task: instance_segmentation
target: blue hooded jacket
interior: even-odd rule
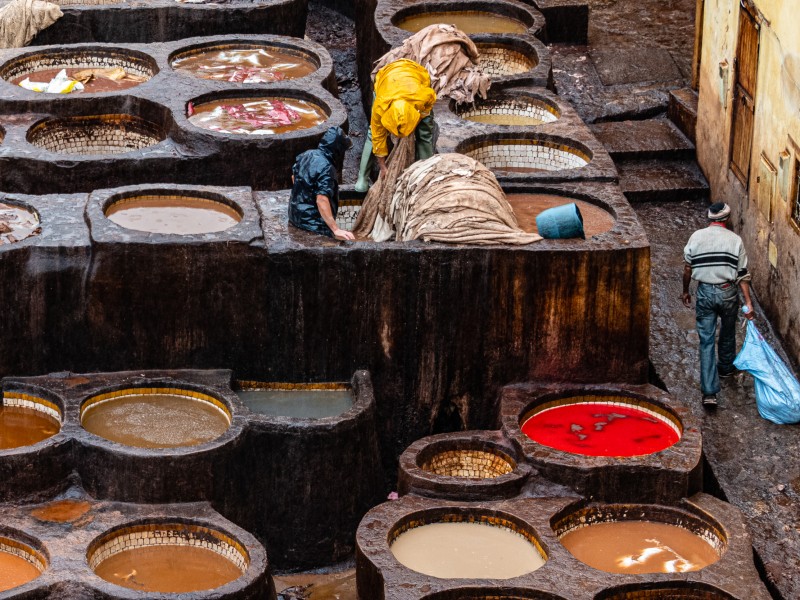
[[[333,233],[323,220],[316,203],[317,194],[327,196],[330,202],[332,213],[335,219],[338,211],[338,187],[336,165],[341,164],[350,141],[340,127],[331,127],[324,134],[317,149],[309,150],[298,155],[292,169],[294,181],[289,204],[289,222],[299,228],[331,237]]]

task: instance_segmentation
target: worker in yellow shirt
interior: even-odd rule
[[[368,175],[374,155],[382,175],[386,172],[386,157],[389,153],[388,142],[389,134],[403,138],[415,132],[415,160],[423,160],[433,155],[433,144],[434,122],[432,111],[436,98],[428,72],[424,67],[408,59],[401,59],[388,64],[377,72],[375,79],[375,95],[372,108],[368,136],[364,146],[358,178],[355,189],[364,192],[369,188]]]

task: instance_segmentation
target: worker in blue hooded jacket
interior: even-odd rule
[[[301,229],[343,240],[353,240],[355,236],[350,232],[339,228],[335,220],[338,210],[338,186],[336,165],[341,165],[346,151],[351,145],[351,141],[340,127],[331,127],[325,133],[317,149],[309,150],[298,155],[292,169],[292,177],[293,185],[289,205],[289,220],[290,224]]]

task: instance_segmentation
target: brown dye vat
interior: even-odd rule
[[[6,591],[24,584],[37,578],[41,573],[38,568],[23,558],[4,550],[2,537],[0,539],[0,592]]]
[[[202,51],[188,56],[179,57],[172,61],[172,67],[176,70],[199,78],[239,83],[267,83],[302,78],[314,72],[318,66],[300,56],[272,48],[226,48],[222,49]]]
[[[304,573],[280,575],[273,577],[276,590],[279,594],[285,590],[288,592],[283,595],[289,598],[295,597],[293,593],[302,590],[304,600],[357,600],[356,577],[354,568],[342,572],[318,574],[314,573]]]
[[[48,503],[32,510],[30,514],[35,518],[41,521],[61,523],[68,523],[76,521],[82,517],[90,510],[91,506],[88,502],[77,500],[66,499]]]
[[[421,465],[421,469],[440,476],[459,477],[475,479],[493,479],[512,472],[516,466],[513,460],[499,453],[482,450],[473,449],[469,450],[448,450],[437,453]]]
[[[92,93],[117,92],[134,87],[142,83],[142,79],[127,78],[115,80],[104,77],[94,76],[91,80],[83,84],[84,88],[82,92],[75,91],[70,93]],[[11,83],[17,85],[28,77],[31,81],[46,83],[53,79],[63,68],[53,68],[34,71],[24,75],[12,79]],[[88,69],[79,67],[77,68],[68,68],[64,69],[69,77],[75,79],[75,74]]]
[[[465,11],[463,12],[428,12],[403,18],[397,25],[400,29],[412,32],[417,32],[430,25],[441,23],[454,25],[466,34],[488,33],[514,33],[519,34],[527,32],[528,28],[524,23],[516,19],[495,13],[480,11]]]
[[[227,230],[240,222],[241,216],[234,208],[221,202],[205,198],[184,196],[150,195],[130,198],[114,202],[104,213],[113,222],[128,229],[153,233],[187,235],[217,232]]]
[[[464,117],[467,120],[483,123],[496,125],[517,126],[531,126],[540,125],[546,121],[538,117],[521,114],[512,114],[486,113],[488,114],[475,115]]]
[[[322,108],[306,101],[292,98],[230,98],[205,103],[195,106],[190,104],[188,120],[196,126],[221,133],[253,135],[261,135],[280,134],[298,130],[308,129],[323,123],[328,118]]]
[[[243,574],[236,565],[216,552],[205,548],[185,545],[158,545],[125,550],[109,557],[94,568],[97,575],[109,582],[128,588],[141,591],[167,593],[183,593],[214,589],[237,579]]]
[[[606,572],[630,574],[657,573],[679,573],[699,570],[719,560],[719,554],[707,541],[684,528],[670,524],[645,521],[618,521],[592,524],[569,531],[561,537],[560,541],[577,559],[592,567]]]
[[[40,224],[38,216],[34,213],[22,207],[3,203],[0,203],[0,245],[12,243],[22,240],[36,233],[39,228]]]
[[[213,440],[225,433],[229,426],[229,420],[218,407],[208,402],[185,396],[169,394],[149,393],[116,397],[87,407],[82,414],[81,423],[86,430],[103,438],[130,446],[149,448],[170,448],[199,445]]]
[[[504,527],[472,522],[443,522],[418,526],[401,533],[391,544],[391,552],[400,563],[417,572],[440,578],[508,579],[529,573],[543,566],[544,559],[536,548],[529,540],[512,530]]]
[[[589,202],[548,194],[521,193],[517,194],[509,194],[505,197],[511,205],[517,218],[520,228],[529,233],[539,233],[536,224],[536,218],[543,210],[566,204],[573,203],[577,204],[583,218],[584,230],[587,238],[606,232],[613,228],[615,221],[613,216],[605,210]]]
[[[60,423],[52,417],[40,411],[34,409],[14,406],[0,406],[0,450],[14,448],[31,445],[44,440],[58,433],[60,429]]]

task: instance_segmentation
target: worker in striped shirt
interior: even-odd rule
[[[746,305],[745,317],[750,320],[754,317],[749,284],[750,278],[747,268],[747,256],[742,239],[726,227],[732,210],[726,203],[711,204],[707,213],[710,225],[693,233],[684,250],[683,294],[681,298],[685,307],[691,307],[690,283],[692,279],[698,282],[696,297],[696,326],[700,341],[700,359],[702,402],[705,408],[715,408],[720,387],[719,378],[733,375],[737,369],[732,365],[736,355],[735,330],[739,308],[739,293],[740,288]],[[718,317],[721,321],[717,357],[716,336]]]

